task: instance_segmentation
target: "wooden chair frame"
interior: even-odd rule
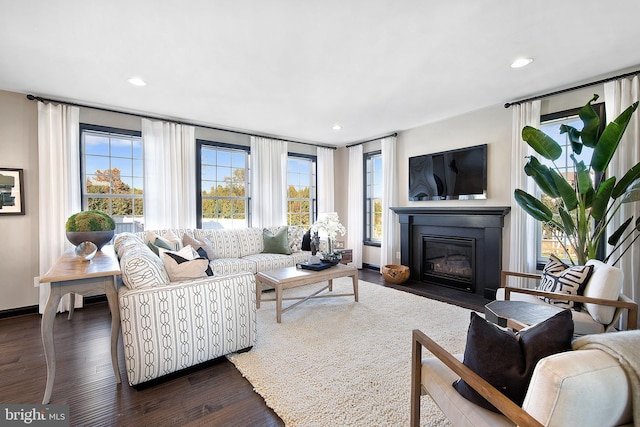
[[[609,300],[605,299],[588,297],[580,295],[570,295],[544,291],[533,289],[512,287],[507,285],[506,281],[508,276],[536,279],[541,279],[542,275],[538,274],[503,271],[501,273],[501,282],[500,286],[505,289],[505,300],[510,300],[510,294],[513,292],[546,297],[550,299],[558,299],[586,303],[591,303],[614,307],[616,308],[616,312],[611,322],[605,326],[605,331],[611,328],[618,320],[623,310],[628,310],[626,330],[637,329],[638,313],[638,304],[625,295],[621,294],[617,300]]]
[[[412,330],[412,361],[411,384],[411,406],[410,427],[420,427],[420,398],[423,391],[421,382],[422,360],[422,350],[423,346],[461,378],[470,386],[485,398],[515,424],[521,427],[542,427],[542,424],[473,371],[419,330]]]

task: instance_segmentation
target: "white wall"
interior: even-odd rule
[[[34,277],[39,275],[38,258],[39,260],[38,229],[39,210],[38,201],[38,162],[37,139],[37,104],[26,99],[24,94],[0,91],[0,168],[23,168],[24,182],[25,215],[0,215],[0,294],[0,310],[38,305],[39,291],[34,285]]]

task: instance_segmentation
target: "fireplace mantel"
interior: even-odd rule
[[[495,291],[499,285],[502,257],[502,230],[504,223],[504,217],[510,212],[510,207],[392,207],[391,209],[398,215],[401,228],[401,263],[410,267],[412,280],[421,280],[422,275],[421,266],[422,236],[429,235],[472,237],[476,239],[477,268],[474,293],[490,299],[495,299]]]

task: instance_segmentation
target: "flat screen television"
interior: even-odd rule
[[[409,158],[409,201],[435,200],[460,200],[487,199],[487,144],[412,157]]]

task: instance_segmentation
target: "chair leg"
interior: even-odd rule
[[[413,427],[420,427],[420,410],[421,388],[422,351],[422,346],[418,341],[415,335],[415,330],[412,339],[412,361],[411,384],[411,403],[410,426]]]

